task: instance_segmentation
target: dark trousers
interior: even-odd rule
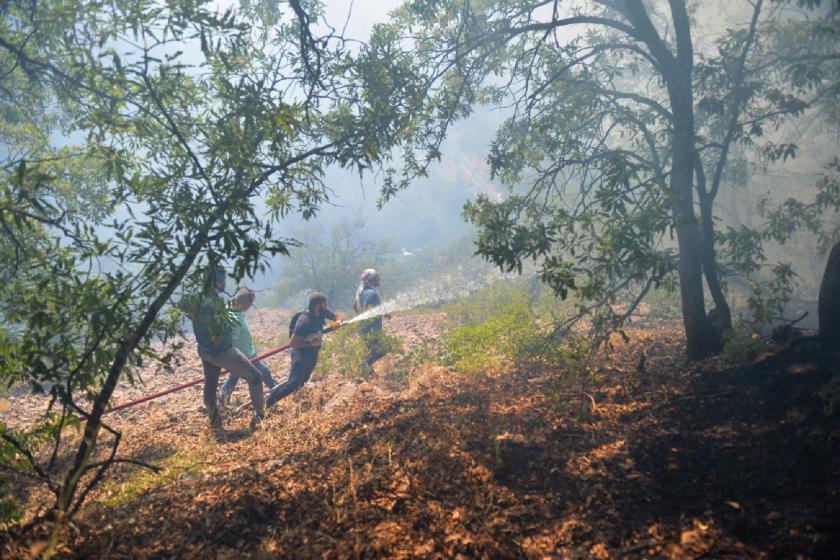
[[[257,362],[253,364],[256,369],[259,370],[263,381],[263,384],[270,389],[274,388],[278,384],[273,378],[269,369],[263,362]],[[235,375],[229,375],[221,390],[222,397],[229,400],[240,378]]]
[[[317,363],[319,349],[312,348],[300,349],[296,348],[291,350],[290,354],[291,362],[290,371],[288,379],[283,383],[271,390],[265,404],[269,407],[302,387],[309,379]]]
[[[321,348],[292,348],[292,351],[288,353],[292,360],[292,364],[289,370],[289,378],[278,386],[271,390],[265,402],[266,406],[271,406],[278,401],[290,395],[305,385],[311,376],[316,364],[318,363],[318,351]]]
[[[244,378],[248,384],[250,396],[256,417],[261,418],[264,414],[264,401],[260,371],[238,350],[233,347],[219,354],[209,354],[199,349],[198,353],[201,359],[205,378],[203,398],[206,410],[212,425],[219,426],[221,422],[216,400],[218,385],[221,369],[225,367],[231,374]]]
[[[386,355],[386,352],[377,347],[378,348],[370,348],[366,359],[367,365],[372,366],[378,360]]]

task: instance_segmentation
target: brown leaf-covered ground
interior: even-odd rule
[[[685,367],[678,324],[662,323],[629,330],[630,340],[599,360],[590,375],[553,370],[532,378],[522,374],[464,376],[441,367],[424,367],[401,385],[388,375],[397,360],[390,358],[377,365],[377,379],[362,383],[332,378],[325,371],[298,395],[282,402],[258,431],[248,432],[248,409],[230,413],[225,441],[215,441],[205,428],[198,390],[132,410],[114,421],[126,435],[122,454],[168,466],[161,476],[121,467],[114,480],[100,487],[66,533],[60,558],[412,557],[460,558],[834,558],[840,545],[840,420],[829,410],[831,366],[814,362],[816,346],[807,339],[749,366],[720,371],[713,363]],[[438,335],[437,316],[414,314],[389,318],[385,326],[411,346]],[[21,556],[32,550],[32,538],[6,543],[2,553]],[[272,362],[276,377],[285,377],[285,362]],[[244,402],[244,383],[236,395]]]

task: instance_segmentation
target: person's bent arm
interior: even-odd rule
[[[313,346],[314,345],[310,343],[303,338],[294,333],[293,333],[290,339],[289,344],[290,348],[301,348]]]

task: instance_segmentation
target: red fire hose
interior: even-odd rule
[[[187,388],[202,383],[205,377],[201,377],[156,393],[144,396],[134,400],[121,403],[111,408],[109,412],[113,412],[127,408]],[[256,356],[250,360],[253,364],[289,348],[291,344],[287,344]],[[228,372],[222,369],[220,378]]]

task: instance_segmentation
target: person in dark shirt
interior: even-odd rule
[[[302,387],[309,379],[317,363],[318,357],[322,343],[322,331],[327,320],[333,321],[336,329],[340,325],[337,315],[328,309],[326,295],[314,291],[309,297],[307,310],[302,312],[298,315],[292,331],[289,343],[291,347],[290,355],[291,361],[289,377],[285,382],[272,389],[265,404],[271,406]]]
[[[220,295],[225,289],[225,271],[208,269],[206,273],[211,288],[187,305],[187,313],[193,321],[193,328],[204,372],[205,381],[203,396],[204,403],[212,430],[220,430],[222,426],[221,417],[218,410],[216,396],[221,369],[227,369],[229,373],[245,379],[249,387],[249,393],[255,414],[252,424],[253,428],[264,416],[264,399],[260,372],[241,351],[233,346],[233,333],[238,325],[235,316],[231,315]]]
[[[360,276],[360,284],[357,290],[352,309],[358,313],[362,313],[380,305],[382,301],[381,295],[378,289],[380,285],[380,275],[374,268],[364,269]],[[374,318],[364,321],[359,330],[359,335],[363,337],[368,348],[367,363],[371,365],[386,354],[381,341],[382,329],[382,316],[378,315]]]

